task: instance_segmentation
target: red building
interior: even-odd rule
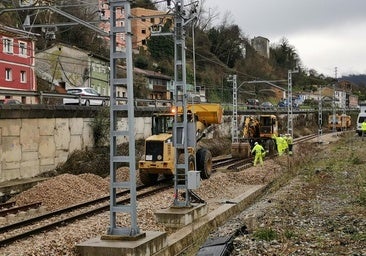
[[[0,24],[0,89],[22,90],[27,91],[36,91],[35,62],[35,40],[36,34],[22,30],[5,26]],[[23,103],[28,103],[25,98],[22,99]]]

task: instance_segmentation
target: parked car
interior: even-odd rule
[[[92,96],[96,97],[101,95],[94,89],[89,87],[74,87],[76,88],[67,89],[67,93],[69,94],[85,96]],[[106,105],[106,104],[105,100],[99,99],[91,99],[81,98],[80,100],[80,104],[83,105],[88,106],[95,105],[102,106]],[[63,98],[63,104],[66,105],[79,105],[79,98]]]
[[[260,104],[258,99],[247,99],[246,103],[247,107],[247,109],[258,109],[260,108]]]
[[[277,108],[287,108],[287,103],[288,102],[280,101],[277,106],[279,107]]]
[[[273,104],[270,102],[263,102],[262,104],[261,102],[260,109],[265,110],[273,110],[274,108]]]
[[[277,106],[279,107],[277,108],[287,108],[288,106],[288,105],[287,101],[280,101]],[[292,103],[293,109],[298,109],[299,107],[299,105],[295,102]]]
[[[15,99],[9,99],[5,98],[7,99],[0,99],[0,105],[17,105],[22,104],[19,100]]]

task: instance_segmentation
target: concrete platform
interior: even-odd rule
[[[48,178],[40,178],[36,177],[38,178],[29,178],[18,180],[19,179],[9,181],[1,182],[0,185],[0,202],[4,202],[9,198],[12,196],[30,188],[47,179]]]
[[[77,245],[76,246],[79,253],[83,256],[133,256],[137,255],[142,256],[148,256],[153,255],[161,250],[167,246],[167,234],[164,232],[147,231],[145,236],[143,238],[133,241],[109,240],[102,240],[101,237],[94,238]]]
[[[186,208],[178,207],[180,208],[172,207],[166,209],[162,209],[154,213],[158,222],[162,224],[166,227],[172,229],[176,229],[181,228],[206,215],[208,211],[207,204],[192,204],[192,207]]]
[[[168,245],[162,250],[153,256],[162,256],[179,255],[182,251],[195,245],[199,247],[201,245],[205,242],[211,231],[216,229],[223,224],[229,219],[240,213],[250,205],[265,192],[267,185],[242,185],[247,188],[245,193],[233,199],[228,203],[209,213],[205,216],[182,228],[178,230],[174,233],[168,236],[167,243]]]
[[[168,236],[163,232],[146,231],[146,238],[136,241],[108,241],[97,238],[91,239],[76,246],[81,256],[123,256],[127,255],[156,256],[168,256],[181,254],[187,249],[196,246],[198,248],[204,243],[211,232],[223,224],[229,219],[240,213],[250,205],[266,191],[266,185],[244,185],[246,192],[239,196],[222,205],[221,207],[194,220],[190,223],[172,233]]]

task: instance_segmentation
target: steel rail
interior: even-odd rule
[[[13,207],[15,204],[15,202],[7,202],[5,203],[1,203],[0,205],[0,209],[5,209],[6,208]]]
[[[108,211],[110,206],[108,202],[110,198],[109,196],[106,196],[69,207],[59,210],[48,213],[25,220],[14,223],[0,228],[0,232],[6,237],[1,239],[0,242],[0,247],[4,246],[28,236],[37,234],[41,232],[47,231],[54,228],[59,226],[63,226],[67,223],[93,215],[104,211]],[[74,215],[59,219],[50,223],[35,227],[21,233],[7,237],[5,233],[19,228],[23,228],[27,226],[30,226],[37,221],[41,221],[49,219],[53,217],[61,215],[66,213],[70,213],[75,210],[78,210],[84,207],[89,207],[94,204],[101,203],[105,200],[105,204],[92,209],[87,210],[81,213],[78,213]],[[171,188],[172,184],[164,184],[157,187],[149,187],[152,189],[142,192],[141,190],[148,188],[148,186],[143,185],[136,188],[140,191],[137,196],[138,198],[142,198],[161,191]],[[120,204],[128,203],[130,199],[126,197],[125,199],[121,199],[117,202]],[[121,191],[118,195],[119,197],[129,195],[128,191]]]
[[[40,207],[42,203],[40,202],[35,202],[37,203],[33,203],[25,205],[14,207],[9,208],[1,210],[0,211],[0,217],[4,217],[10,214],[15,214],[19,212],[26,211],[31,209],[35,209]]]

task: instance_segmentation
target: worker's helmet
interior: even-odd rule
[[[255,145],[259,144],[257,143],[259,142],[255,142]]]

